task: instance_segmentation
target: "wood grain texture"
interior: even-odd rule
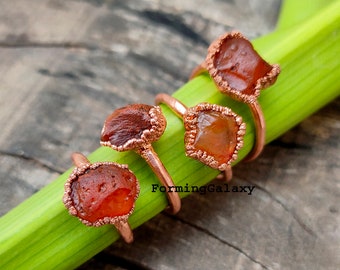
[[[99,146],[99,136],[103,121],[111,111],[126,104],[138,102],[152,104],[154,95],[160,92],[172,93],[185,83],[190,72],[204,58],[208,44],[219,35],[232,29],[238,29],[251,39],[266,33],[275,27],[280,1],[259,0],[223,1],[216,0],[184,1],[106,1],[102,0],[84,1],[35,1],[13,0],[0,5],[0,119],[2,127],[0,137],[0,214],[4,214],[71,166],[70,156],[73,151],[91,152]],[[269,145],[259,159],[254,162],[235,166],[232,185],[255,185],[254,193],[218,193],[194,194],[183,200],[183,208],[176,217],[161,214],[134,231],[136,241],[130,246],[119,241],[84,265],[79,269],[335,269],[340,265],[339,198],[340,167],[339,158],[339,104],[339,98]]]

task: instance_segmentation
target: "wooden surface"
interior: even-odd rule
[[[183,1],[106,1],[102,0],[74,1],[35,1],[14,0],[1,3],[0,14],[0,118],[0,215],[4,214],[45,185],[71,166],[70,155],[73,151],[91,152],[99,146],[99,136],[103,121],[111,111],[126,104],[138,102],[152,104],[154,95],[160,92],[172,93],[185,83],[191,69],[204,58],[208,44],[223,32],[238,29],[251,39],[266,33],[275,27],[280,1],[260,0],[221,1],[217,0]],[[255,185],[252,195],[244,193],[208,193],[204,195],[195,194],[183,200],[183,209],[174,217],[162,214],[135,230],[135,241],[131,246],[119,241],[79,268],[82,269],[336,269],[340,265],[339,196],[340,174],[339,143],[340,123],[338,99],[301,123],[276,141],[267,146],[261,157],[254,162],[235,166],[233,183],[239,185]]]

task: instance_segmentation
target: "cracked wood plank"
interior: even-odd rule
[[[155,93],[164,92],[171,93],[185,83],[193,67],[203,59],[207,44],[220,34],[231,29],[238,29],[252,39],[273,29],[280,1],[259,0],[223,1],[125,1],[115,0],[33,1],[15,0],[2,4],[0,11],[0,118],[2,129],[0,137],[0,214],[3,214],[52,180],[71,165],[70,155],[74,150],[88,154],[98,147],[98,139],[103,120],[114,109],[130,103],[138,102],[152,104]],[[268,146],[257,161],[235,167],[233,185],[255,185],[254,193],[218,193],[194,194],[183,200],[183,209],[175,218],[162,214],[135,230],[135,241],[131,246],[119,241],[78,269],[322,269],[335,269],[339,264],[339,190],[335,188],[339,183],[339,100],[337,100]],[[220,184],[216,179],[213,184]]]

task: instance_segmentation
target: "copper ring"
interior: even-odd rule
[[[241,117],[236,114],[229,108],[213,104],[205,103],[201,103],[189,108],[178,100],[166,94],[162,93],[156,96],[155,101],[156,104],[164,103],[172,109],[178,116],[182,118],[186,132],[184,137],[185,143],[185,152],[187,156],[196,159],[213,168],[224,172],[228,182],[232,177],[231,163],[237,159],[238,150],[242,148],[243,144],[243,137],[245,133],[246,126]]]
[[[124,240],[130,244],[133,240],[133,234],[130,226],[128,222],[128,217],[132,214],[140,189],[138,181],[133,173],[128,168],[128,166],[112,162],[98,162],[91,164],[87,158],[80,153],[73,153],[72,158],[76,167],[65,183],[65,189],[63,201],[70,214],[77,217],[84,225],[96,227],[107,224],[111,224],[115,226]]]
[[[209,46],[207,56],[204,62],[194,69],[189,79],[191,79],[207,71],[214,81],[219,91],[237,100],[248,104],[253,116],[256,129],[256,140],[253,148],[244,160],[249,161],[254,160],[263,150],[265,143],[265,133],[266,129],[264,116],[260,105],[257,99],[260,94],[260,90],[266,88],[275,83],[276,79],[280,72],[280,68],[278,64],[271,65],[266,62],[254,49],[249,40],[244,37],[240,32],[231,32],[223,35],[217,39]]]
[[[166,126],[166,120],[159,107],[142,104],[133,104],[118,109],[108,116],[103,127],[100,141],[101,145],[110,147],[115,150],[120,151],[124,151],[133,150],[144,158],[158,178],[162,185],[166,187],[174,186],[174,182],[153,148],[151,143],[159,139],[165,130]],[[181,207],[181,201],[178,192],[167,192],[167,194],[170,206],[169,212],[173,214],[177,213]]]

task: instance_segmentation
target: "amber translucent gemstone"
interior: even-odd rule
[[[95,222],[106,217],[113,217],[125,215],[131,211],[133,207],[138,190],[137,185],[137,180],[133,174],[128,169],[124,169],[113,165],[104,164],[94,169],[88,170],[77,178],[77,180],[72,183],[71,188],[72,189],[71,196],[74,206],[77,210],[79,217],[90,222]]]
[[[150,121],[151,119],[149,112],[152,106],[143,104],[132,104],[116,110],[110,115],[107,118],[104,125],[101,136],[101,141],[105,142],[109,142],[113,145],[118,146],[124,145],[128,141],[134,139],[140,139],[142,134],[144,130],[151,129],[152,126]]]
[[[254,93],[254,88],[258,79],[265,76],[273,68],[266,61],[265,62],[254,49],[251,43],[247,40],[240,38],[226,39],[221,46],[219,52],[216,53],[214,60],[214,65],[217,70],[219,75],[230,85],[230,87],[245,94],[249,95]]]
[[[195,149],[205,151],[208,155],[213,156],[215,160],[219,162],[220,164],[225,163],[229,160],[234,152],[235,148],[237,144],[237,136],[238,126],[236,122],[234,117],[230,116],[223,115],[217,112],[212,111],[210,112],[199,112],[198,115],[197,134],[193,145]]]

